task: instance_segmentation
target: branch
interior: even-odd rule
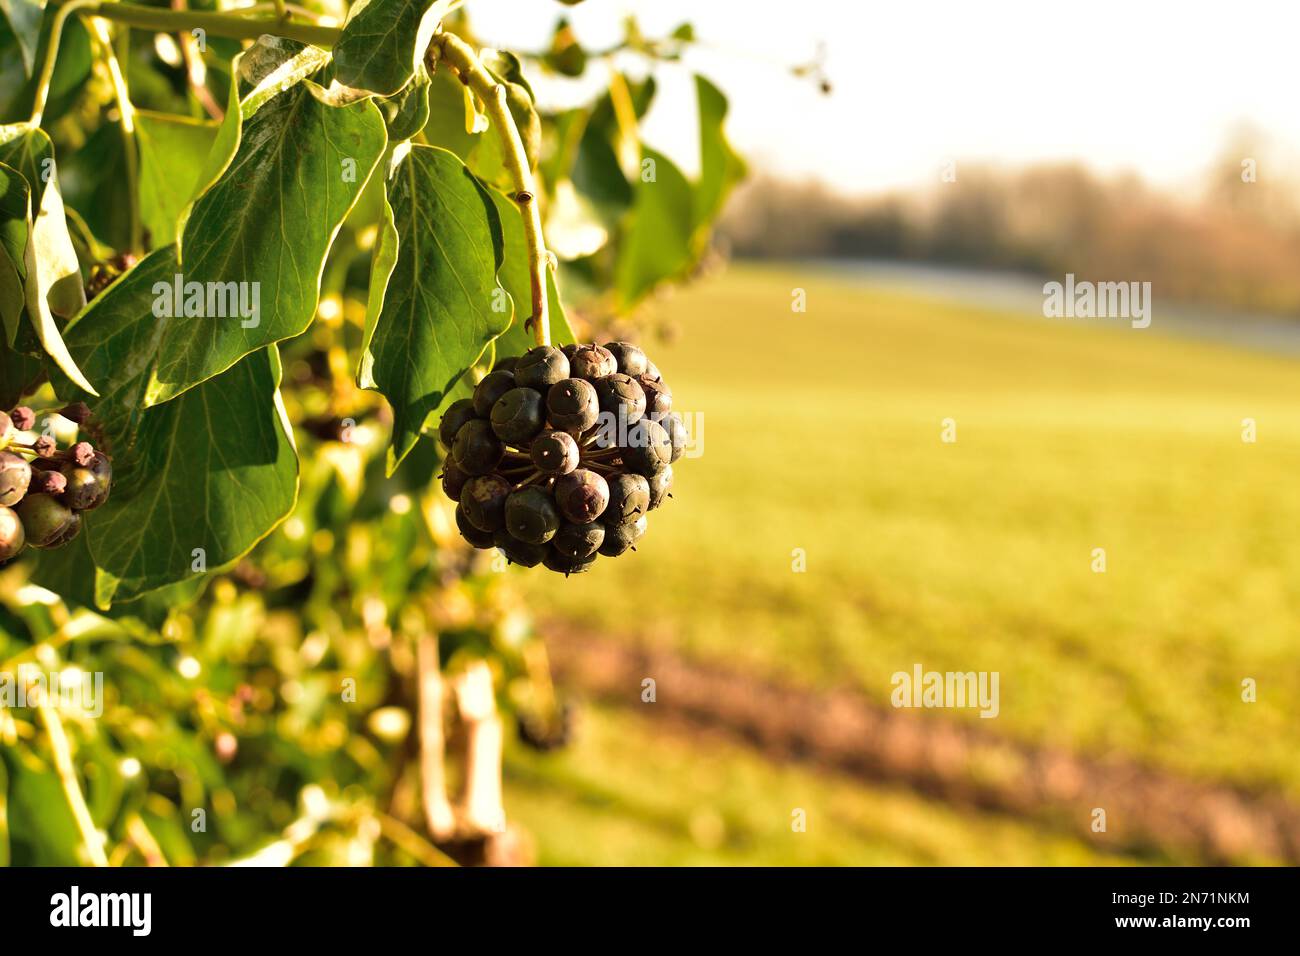
[[[207,34],[236,39],[254,39],[268,33],[323,47],[333,46],[341,35],[342,29],[292,22],[278,17],[250,17],[231,12],[227,13],[188,10],[180,11],[128,3],[72,1],[62,4],[61,11],[71,6],[88,14],[135,27],[158,32],[188,32],[194,29],[203,29]]]
[[[507,104],[505,87],[481,63],[471,47],[454,34],[440,33],[433,38],[429,52],[456,69],[461,79],[482,101],[501,138],[504,163],[514,189],[513,198],[522,215],[528,252],[532,304],[531,323],[536,344],[540,346],[551,344],[547,296],[547,272],[550,260],[543,238],[537,188],[519,131]]]
[[[72,760],[68,740],[58,713],[43,692],[38,702],[38,712],[49,736],[57,773],[67,801],[92,864],[98,867],[107,867],[108,863],[103,846],[78,782]]]

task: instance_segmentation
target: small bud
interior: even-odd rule
[[[60,472],[52,471],[34,470],[30,488],[32,492],[54,495],[62,494],[66,490],[67,484],[66,476]]]
[[[95,452],[93,447],[90,443],[82,441],[74,444],[70,450],[73,459],[79,465],[83,467],[90,465],[95,458]]]
[[[83,402],[75,402],[63,408],[60,412],[62,416],[78,425],[83,425],[91,416],[91,412],[88,406]]]
[[[49,436],[41,436],[34,442],[34,449],[37,455],[42,458],[51,458],[57,450],[57,445],[55,439]]]
[[[35,414],[31,408],[26,406],[20,406],[13,409],[10,415],[14,425],[20,430],[27,431],[31,429],[35,424],[36,419]]]

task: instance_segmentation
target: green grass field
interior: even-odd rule
[[[1121,753],[1179,772],[1300,793],[1300,481],[1300,362],[1161,335],[1158,307],[1152,330],[1102,329],[997,314],[849,284],[810,269],[737,266],[653,308],[681,329],[673,345],[650,346],[683,411],[704,414],[703,455],[676,465],[676,498],[655,514],[638,551],[559,585],[550,575],[517,575],[540,613],[594,627],[613,637],[650,637],[684,652],[815,686],[850,684],[883,701],[897,670],[995,670],[1001,673],[1001,715],[987,724],[996,732],[1096,754]],[[531,792],[524,817],[548,813],[544,787]],[[795,287],[807,290],[807,313],[790,311]],[[1257,681],[1258,703],[1241,701],[1241,681]],[[1258,442],[1242,442],[1242,419],[1258,422]],[[1092,573],[1092,549],[1106,549],[1107,572]],[[940,441],[943,419],[956,420],[957,442]],[[806,551],[807,572],[791,572],[795,548]]]
[[[1109,853],[1085,836],[1045,832],[1005,816],[960,811],[897,789],[874,787],[793,767],[772,765],[745,748],[659,729],[647,719],[604,709],[586,710],[580,735],[570,749],[544,756],[515,747],[505,763],[505,798],[509,815],[534,835],[540,864],[573,866],[698,865],[819,866],[930,865],[1091,865],[1164,864],[1184,861]],[[806,829],[796,833],[791,820],[794,809],[804,810]]]

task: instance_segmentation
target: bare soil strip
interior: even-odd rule
[[[595,699],[639,709],[644,715],[694,731],[707,729],[750,744],[775,761],[797,761],[876,782],[900,784],[945,802],[1036,819],[1055,829],[1074,832],[1112,848],[1181,863],[1300,863],[1300,808],[1279,795],[1193,779],[1126,760],[1096,758],[1007,739],[978,726],[964,724],[936,711],[897,710],[846,691],[819,692],[770,682],[652,648],[604,639],[557,624],[545,632],[558,681]],[[642,702],[642,681],[654,678],[656,702]],[[1096,808],[1106,811],[1106,832],[1092,832]]]

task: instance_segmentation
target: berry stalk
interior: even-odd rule
[[[482,101],[501,138],[505,165],[514,189],[512,198],[518,207],[523,220],[529,263],[532,314],[530,320],[536,346],[551,345],[546,287],[550,259],[543,238],[537,188],[518,128],[508,107],[506,88],[482,64],[470,46],[454,34],[440,33],[435,36],[430,46],[430,57],[435,61],[441,59],[457,70],[461,79]]]

